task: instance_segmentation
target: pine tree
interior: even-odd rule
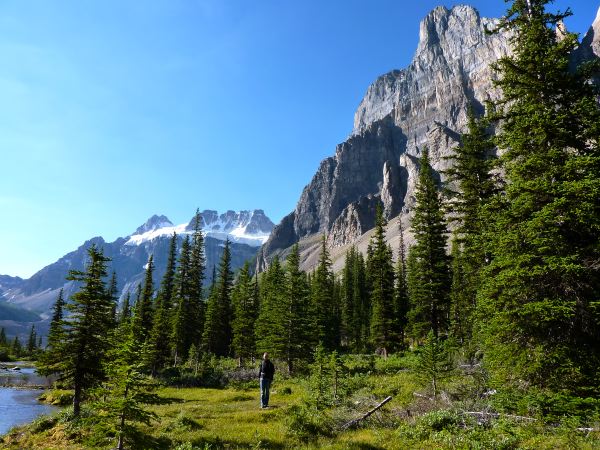
[[[365,262],[362,253],[357,252],[353,263],[353,278],[354,313],[352,324],[354,331],[354,351],[361,352],[366,350],[369,339],[371,312],[371,305],[367,287]]]
[[[151,369],[153,375],[157,374],[158,370],[164,367],[169,359],[171,352],[171,337],[173,309],[172,300],[175,279],[176,267],[176,254],[177,236],[174,232],[170,242],[166,270],[162,280],[160,289],[157,296],[156,306],[153,319],[153,327],[150,334],[148,350],[148,365]]]
[[[5,331],[4,327],[3,326],[0,330],[0,347],[6,347],[8,346],[8,342]]]
[[[201,228],[201,216],[198,208],[196,212],[194,220],[194,232],[192,237],[192,241],[190,257],[190,315],[193,322],[190,327],[194,331],[193,342],[198,343],[202,336],[205,312],[205,304],[203,298],[203,284],[205,268],[205,260],[204,237]]]
[[[65,303],[63,289],[61,289],[53,308],[52,318],[50,323],[47,341],[46,351],[42,353],[36,367],[38,373],[46,376],[60,372],[62,355],[61,347],[64,343],[65,331],[65,322],[63,319],[63,311]]]
[[[113,316],[116,326],[117,320],[116,314],[118,305],[119,295],[117,280],[117,276],[115,271],[113,271],[111,277],[110,281],[108,285],[109,286],[108,291],[108,295],[113,303]]]
[[[597,369],[600,364],[600,317],[597,313],[600,293],[600,201],[600,109],[597,102],[598,87],[588,81],[599,72],[598,61],[572,67],[571,54],[578,44],[576,35],[563,32],[557,35],[558,24],[570,13],[550,13],[546,11],[547,0],[515,0],[500,23],[499,28],[511,31],[512,54],[500,59],[496,65],[499,75],[498,86],[502,91],[502,100],[496,104],[496,118],[502,119],[502,128],[497,138],[499,146],[504,152],[502,158],[507,184],[495,217],[494,227],[487,235],[491,242],[491,264],[485,269],[483,286],[478,297],[481,330],[485,345],[485,360],[497,380],[505,383],[525,381],[538,387],[569,392],[579,395],[598,395]]]
[[[339,311],[335,303],[334,290],[334,280],[329,253],[327,249],[325,235],[323,235],[321,242],[321,252],[320,259],[312,280],[311,293],[312,297],[311,302],[311,307],[312,325],[314,336],[317,342],[321,342],[326,350],[335,350],[339,345]]]
[[[130,321],[131,317],[131,313],[130,300],[131,295],[130,292],[127,292],[120,312],[119,315],[119,324],[123,324],[123,322]]]
[[[475,308],[481,268],[486,264],[486,242],[483,238],[486,227],[490,220],[486,218],[485,209],[498,188],[498,181],[492,175],[492,171],[497,164],[497,159],[493,152],[493,142],[486,132],[487,120],[475,118],[472,108],[469,108],[467,130],[462,136],[460,145],[454,149],[454,155],[449,158],[453,161],[453,166],[444,173],[448,176],[448,185],[455,185],[458,189],[447,189],[450,196],[449,208],[451,212],[451,219],[457,223],[453,247],[453,279],[451,299],[452,307],[452,330],[458,340],[464,342],[471,340],[473,324],[473,312]]]
[[[89,259],[85,271],[71,271],[67,279],[83,284],[81,289],[71,296],[71,302],[65,306],[72,314],[65,320],[66,326],[64,344],[60,346],[62,359],[61,368],[61,379],[72,383],[74,389],[73,412],[75,416],[79,416],[81,403],[87,390],[98,386],[105,377],[104,364],[107,352],[110,346],[109,337],[114,324],[112,314],[112,301],[109,297],[103,280],[106,275],[106,265],[109,259],[104,256],[101,250],[92,245],[88,250]]]
[[[449,295],[450,286],[449,259],[446,253],[446,236],[447,232],[441,198],[433,174],[433,170],[430,165],[428,150],[424,148],[420,163],[420,170],[415,193],[416,201],[412,223],[412,227],[415,243],[410,250],[412,257],[409,278],[409,293],[412,305],[409,315],[409,324],[413,338],[417,339],[426,337],[428,330],[432,330],[436,337],[448,330],[450,300]]]
[[[32,356],[37,348],[36,345],[37,335],[35,329],[35,325],[32,324],[29,335],[27,343],[27,355]]]
[[[385,227],[387,223],[383,216],[382,209],[378,205],[376,213],[376,221],[375,232],[371,240],[372,251],[368,260],[371,305],[370,338],[372,345],[376,348],[381,349],[383,355],[387,356],[388,351],[398,342],[398,338],[395,334],[394,325],[395,321],[394,300],[394,273],[392,261],[392,252],[385,240]]]
[[[310,293],[305,273],[300,270],[300,257],[298,244],[295,244],[286,260],[285,273],[285,284],[282,301],[278,306],[275,321],[280,324],[274,328],[277,330],[282,329],[283,333],[275,338],[280,341],[281,355],[287,363],[289,373],[293,372],[297,360],[307,360],[310,356],[311,344],[309,310],[310,306]]]
[[[142,363],[146,358],[144,354],[144,346],[140,346],[133,333],[132,326],[128,321],[124,321],[113,336],[113,340],[106,364],[106,379],[102,385],[94,391],[96,401],[93,406],[99,412],[96,419],[105,422],[116,429],[117,449],[122,450],[129,443],[132,449],[144,444],[138,443],[141,431],[136,424],[150,425],[152,421],[159,418],[155,413],[147,410],[144,405],[167,403],[153,392],[157,385],[143,374],[144,368]]]
[[[432,388],[433,398],[437,399],[438,394],[441,381],[449,376],[454,368],[445,345],[434,334],[433,330],[430,330],[427,336],[424,344],[420,348],[420,352],[417,365],[417,374],[426,381],[431,383]]]
[[[230,241],[226,240],[222,257],[219,266],[217,282],[213,294],[209,297],[207,306],[205,326],[202,338],[202,346],[208,352],[220,356],[227,356],[230,352],[230,347],[232,338],[231,325],[232,312],[231,301],[231,292],[233,284],[233,274],[231,270],[231,262]]]
[[[152,328],[153,310],[154,287],[153,282],[153,276],[154,268],[153,255],[150,255],[146,267],[145,278],[141,295],[135,306],[132,321],[132,330],[135,340],[140,345],[144,343],[148,338]]]
[[[281,306],[284,302],[286,280],[284,271],[279,259],[276,255],[267,269],[262,275],[260,282],[260,296],[259,315],[255,327],[256,344],[258,353],[268,352],[275,357],[283,357],[283,351],[281,347],[281,338],[286,333],[281,320],[277,320],[280,315]]]
[[[175,278],[175,292],[173,296],[174,304],[174,311],[172,340],[174,359],[174,364],[177,365],[179,361],[185,361],[190,347],[193,342],[194,330],[190,328],[193,324],[193,315],[191,309],[189,294],[190,290],[190,255],[191,249],[189,236],[186,236],[183,241],[178,265]]]
[[[355,275],[354,271],[355,262],[357,251],[355,247],[351,246],[346,253],[345,262],[342,277],[341,304],[341,318],[340,335],[342,347],[348,348],[352,351],[356,351],[357,343],[357,335],[354,321],[357,314],[356,310],[357,306],[355,303],[354,286]]]
[[[394,332],[397,337],[401,349],[405,346],[404,342],[408,320],[408,314],[410,306],[407,281],[407,270],[406,253],[404,241],[404,232],[401,220],[399,218],[399,241],[398,256],[396,264],[395,277],[394,302]]]
[[[255,353],[256,349],[255,342],[254,329],[258,311],[258,300],[250,271],[250,263],[246,262],[239,273],[231,295],[233,309],[232,332],[232,347],[234,355],[238,357],[240,368],[243,364],[245,359],[251,358]]]
[[[12,342],[11,347],[11,352],[13,356],[17,358],[21,356],[23,351],[21,342],[20,341],[17,336],[15,336]]]

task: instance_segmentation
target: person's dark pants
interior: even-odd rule
[[[269,402],[269,393],[270,387],[272,380],[263,378],[260,378],[260,384],[261,404],[261,408],[267,407]]]

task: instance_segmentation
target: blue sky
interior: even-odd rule
[[[130,233],[154,213],[166,214],[176,224],[187,220],[199,209],[263,209],[276,222],[291,210],[322,159],[331,155],[352,129],[353,113],[369,84],[380,74],[408,65],[417,45],[419,21],[438,3],[450,7],[458,2],[441,1],[355,0],[252,1],[240,0],[88,1],[5,0],[0,3],[0,261],[0,273],[27,277],[97,234],[110,241]],[[570,4],[576,15],[566,26],[583,33],[593,21],[600,1],[556,1],[557,8]],[[500,16],[506,7],[501,0],[471,1],[484,16]]]

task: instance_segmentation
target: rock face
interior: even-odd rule
[[[447,158],[460,141],[460,134],[465,131],[469,105],[478,114],[482,113],[485,101],[497,99],[500,93],[493,87],[494,72],[489,64],[510,53],[509,35],[501,33],[491,35],[486,33],[497,25],[497,19],[482,18],[473,7],[461,5],[453,8],[437,7],[424,18],[420,25],[420,40],[412,62],[404,70],[395,70],[381,76],[369,87],[355,114],[353,131],[348,139],[337,147],[334,156],[324,160],[311,181],[304,189],[295,210],[282,220],[263,247],[258,263],[258,269],[264,268],[275,254],[284,255],[292,244],[297,242],[314,253],[315,234],[326,233],[333,253],[344,251],[347,244],[353,243],[373,227],[376,204],[380,202],[388,219],[400,215],[405,227],[415,202],[414,192],[420,155],[423,148],[428,146],[435,175],[440,178],[451,163]],[[588,59],[600,55],[600,13],[572,59]],[[393,239],[393,233],[388,232],[388,239]],[[310,264],[306,263],[303,268],[310,269]],[[316,261],[307,257],[304,261]]]
[[[373,226],[374,211],[378,202],[382,203],[385,215],[390,219],[402,212],[408,213],[414,203],[414,184],[418,158],[424,146],[429,146],[433,168],[439,171],[447,167],[449,163],[443,158],[450,154],[466,124],[467,107],[471,105],[480,113],[483,109],[483,102],[496,95],[492,87],[493,74],[488,64],[509,52],[506,35],[487,35],[486,28],[493,28],[497,20],[482,18],[474,8],[467,6],[457,6],[450,10],[443,7],[435,8],[422,22],[420,28],[420,41],[412,62],[406,69],[392,71],[378,78],[368,89],[355,114],[354,128],[348,140],[337,146],[335,156],[325,159],[310,183],[304,190],[295,210],[278,225],[263,248],[263,265],[275,254],[283,252],[293,243],[317,233],[327,233],[330,246],[341,246],[350,243]]]

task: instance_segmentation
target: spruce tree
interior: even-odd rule
[[[217,281],[213,292],[208,301],[204,332],[202,338],[202,346],[209,353],[219,356],[227,356],[230,352],[230,347],[232,338],[231,325],[232,312],[231,301],[231,292],[233,284],[233,274],[231,270],[231,258],[230,243],[228,238],[225,243],[223,254],[219,266]]]
[[[169,250],[166,269],[157,297],[156,306],[153,319],[153,326],[150,336],[148,350],[148,365],[151,369],[153,376],[165,366],[171,354],[171,337],[173,310],[172,299],[174,287],[176,268],[176,258],[177,236],[174,232],[169,245]]]
[[[415,192],[416,202],[413,219],[411,224],[415,242],[409,251],[412,258],[410,268],[411,272],[408,278],[409,284],[409,293],[412,307],[409,316],[409,325],[413,339],[421,339],[426,337],[427,333],[431,329],[436,337],[448,330],[450,300],[449,296],[450,286],[449,258],[446,252],[447,231],[440,193],[433,175],[433,170],[430,165],[428,149],[424,148],[420,162],[420,170]]]
[[[196,330],[191,329],[194,320],[189,293],[190,293],[190,256],[191,248],[189,236],[186,236],[183,241],[179,260],[175,278],[175,283],[173,299],[174,301],[174,310],[172,340],[174,360],[174,365],[177,365],[179,361],[185,361],[190,347],[193,343],[194,331]]]
[[[452,167],[445,172],[448,178],[448,186],[454,186],[454,189],[447,188],[450,197],[449,208],[451,212],[450,217],[456,224],[453,252],[453,279],[451,299],[452,307],[452,331],[461,343],[471,340],[473,324],[473,313],[476,303],[476,297],[480,282],[480,271],[486,263],[486,241],[484,237],[486,226],[491,222],[487,216],[486,209],[498,188],[498,181],[492,175],[492,171],[497,164],[493,149],[493,141],[485,130],[488,124],[487,119],[477,119],[471,107],[468,113],[467,132],[461,136],[461,144],[454,149],[454,155],[449,158],[453,163]]]
[[[283,331],[282,335],[275,336],[281,350],[281,356],[286,362],[289,373],[293,372],[297,360],[307,360],[310,356],[311,350],[310,321],[309,317],[310,299],[310,293],[305,273],[300,270],[300,257],[298,244],[295,244],[286,260],[285,273],[285,284],[281,302],[276,309],[276,316],[274,320],[279,324],[274,329]]]
[[[231,295],[233,310],[232,333],[232,347],[234,355],[238,358],[240,367],[244,364],[244,360],[249,359],[254,355],[256,351],[254,331],[255,323],[258,312],[258,300],[250,271],[250,263],[246,262],[239,273]]]
[[[125,296],[121,310],[118,316],[119,320],[119,324],[123,324],[121,323],[130,321],[131,317],[131,310],[130,301],[131,295],[129,291]]]
[[[30,357],[31,356],[33,355],[36,349],[36,345],[37,335],[35,329],[35,325],[32,324],[29,335],[27,343],[27,353]]]
[[[190,317],[193,322],[190,327],[194,331],[193,342],[198,344],[201,338],[203,331],[205,311],[205,305],[203,297],[203,281],[205,277],[205,258],[204,237],[201,228],[201,215],[197,209],[194,220],[194,232],[192,236],[190,259],[190,290],[189,294],[190,300]]]
[[[571,56],[578,43],[576,35],[564,32],[557,34],[559,23],[570,13],[551,13],[546,10],[547,0],[515,0],[498,27],[511,33],[512,54],[500,59],[496,65],[499,75],[498,86],[502,91],[502,100],[496,104],[496,118],[503,120],[498,138],[507,184],[495,217],[494,229],[487,233],[492,245],[491,264],[485,269],[483,289],[479,293],[481,330],[485,345],[485,362],[500,382],[522,384],[521,380],[539,387],[585,395],[598,395],[597,369],[600,364],[600,317],[597,312],[600,295],[600,204],[600,109],[597,102],[598,87],[589,81],[598,71],[598,61],[573,67]]]
[[[342,277],[341,306],[340,304],[341,316],[341,323],[340,330],[341,346],[349,349],[356,352],[357,335],[354,321],[356,314],[356,308],[354,290],[354,282],[355,276],[354,269],[357,250],[354,246],[351,246],[346,253],[345,262]]]
[[[283,351],[280,345],[282,336],[286,333],[282,321],[278,320],[280,316],[281,306],[284,302],[286,281],[285,277],[285,273],[282,267],[278,256],[275,256],[266,270],[262,275],[260,281],[260,296],[259,315],[255,327],[256,344],[258,353],[268,352],[275,357],[283,357]]]
[[[398,337],[395,333],[394,326],[395,322],[394,299],[394,272],[392,260],[392,252],[385,240],[385,227],[387,223],[383,216],[382,209],[378,206],[376,212],[376,223],[374,235],[371,239],[371,252],[368,260],[371,306],[370,337],[371,343],[374,348],[380,349],[383,355],[387,356],[388,351],[398,342]]]
[[[15,336],[12,342],[11,347],[11,351],[12,355],[16,358],[19,358],[22,354],[23,350],[22,345],[20,341],[17,336]]]
[[[72,314],[65,319],[66,325],[64,344],[60,346],[61,352],[61,372],[60,379],[71,383],[74,389],[73,410],[75,417],[79,417],[81,404],[87,391],[92,388],[97,387],[105,377],[104,364],[107,352],[110,347],[109,336],[114,324],[112,314],[112,301],[109,297],[103,280],[106,276],[106,265],[109,259],[104,256],[101,250],[92,245],[88,250],[88,262],[85,271],[70,271],[68,279],[82,284],[81,290],[72,295],[70,303],[65,306]]]
[[[325,235],[323,235],[321,241],[321,253],[318,265],[313,276],[311,289],[312,293],[311,305],[312,327],[315,338],[317,342],[321,342],[326,350],[331,351],[337,348],[339,344],[339,311],[335,303],[334,288],[334,277],[331,268],[331,262],[327,248]]]
[[[354,313],[352,322],[354,337],[354,352],[361,352],[366,350],[369,339],[371,312],[371,305],[367,287],[365,262],[362,253],[356,252],[353,264],[353,278]]]
[[[113,303],[113,316],[116,326],[117,320],[117,310],[119,295],[117,280],[117,276],[115,271],[113,271],[108,286],[108,295]]]
[[[394,304],[394,332],[397,337],[400,348],[404,347],[404,343],[410,305],[408,293],[407,276],[407,268],[406,253],[404,241],[404,232],[401,220],[399,218],[399,241],[398,256],[396,264],[395,275]]]
[[[8,342],[5,331],[4,327],[3,326],[0,330],[0,347],[6,347],[8,346]]]
[[[148,338],[152,328],[154,292],[153,277],[154,268],[153,255],[150,255],[146,266],[145,277],[141,295],[135,306],[132,321],[132,331],[135,339],[141,346]]]
[[[64,345],[65,328],[65,323],[63,317],[63,311],[65,304],[63,289],[61,289],[53,308],[52,318],[50,323],[46,349],[42,354],[35,368],[39,374],[47,376],[56,373],[60,372],[62,355],[61,345]]]

